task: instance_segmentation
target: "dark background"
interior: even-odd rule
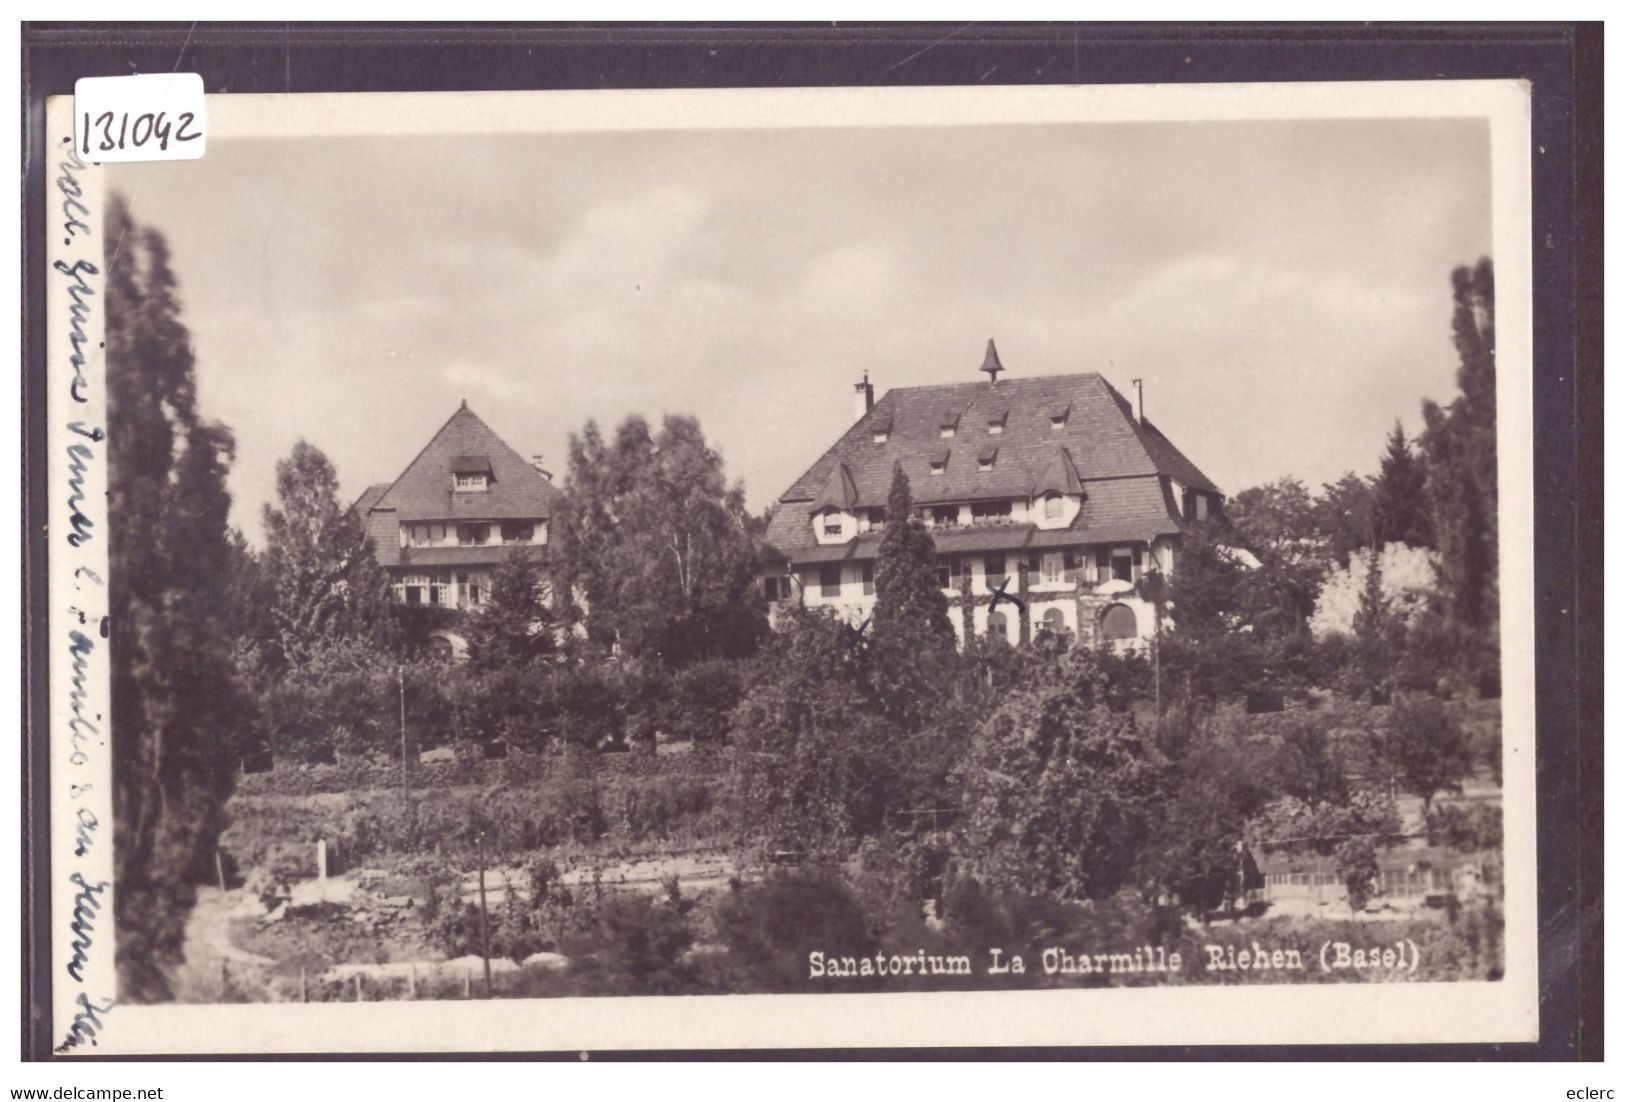
[[[1532,83],[1533,205],[1537,770],[1541,1041],[1532,1045],[833,1051],[733,1053],[734,1058],[767,1058],[1474,1059],[1598,1060],[1603,1056],[1602,769],[1602,33],[1601,24],[1058,24],[549,26],[494,24],[32,24],[22,29],[24,213],[23,264],[24,712],[22,830],[31,843],[24,866],[22,1045],[24,1059],[49,1056],[48,798],[45,640],[44,165],[40,150],[45,96],[71,93],[78,77],[178,71],[201,73],[208,93],[810,86],[860,86],[1522,78]],[[727,1058],[729,1053],[623,1053],[627,1059]]]

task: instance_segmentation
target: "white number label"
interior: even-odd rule
[[[200,75],[190,73],[81,78],[75,84],[75,147],[81,158],[93,162],[114,162],[201,159],[205,148],[204,86]]]

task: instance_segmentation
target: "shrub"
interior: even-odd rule
[[[692,988],[693,974],[682,959],[694,940],[684,904],[656,900],[636,892],[612,895],[592,909],[583,929],[567,945],[573,973],[590,975],[595,979],[593,994],[651,995],[684,993]]]
[[[670,714],[672,679],[661,667],[648,662],[631,661],[621,665],[615,672],[614,681],[621,737],[628,746],[648,751],[654,751],[657,730],[667,722]]]
[[[808,953],[819,949],[829,956],[872,956],[881,944],[853,890],[831,869],[812,869],[771,873],[760,883],[739,889],[720,904],[716,921],[719,938],[727,950],[727,990],[776,993],[821,990],[874,990],[879,984],[869,981],[814,981],[809,978]]]
[[[1503,843],[1503,819],[1501,807],[1497,804],[1447,804],[1433,808],[1426,819],[1430,844],[1447,846],[1466,852],[1488,850],[1499,851]]]
[[[658,777],[641,784],[619,786],[619,834],[629,840],[667,840],[685,828],[690,830],[709,819],[716,803],[716,785],[708,780],[680,777]]]
[[[662,725],[673,740],[699,743],[722,743],[727,739],[731,726],[731,717],[743,694],[744,682],[739,662],[723,659],[712,659],[688,667],[673,676],[671,687],[671,705]]]
[[[1376,847],[1369,838],[1357,837],[1344,840],[1335,849],[1336,868],[1347,892],[1347,901],[1351,911],[1356,912],[1362,910],[1376,889],[1380,872],[1376,857]]]
[[[607,826],[601,793],[592,759],[580,753],[566,750],[563,767],[550,779],[544,789],[544,798],[552,808],[558,840],[593,841],[605,834]]]
[[[555,716],[556,730],[554,736],[560,743],[587,749],[623,745],[623,731],[616,687],[603,667],[584,667],[577,669],[554,670],[548,678],[545,692],[549,707],[544,709]]]

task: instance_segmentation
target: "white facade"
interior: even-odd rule
[[[1003,581],[1003,594],[1020,597],[1027,603],[1030,632],[1057,631],[1126,648],[1142,645],[1157,632],[1155,605],[1136,595],[1136,583],[1101,572],[1095,546],[1027,551],[963,553],[951,556],[961,573],[949,575],[943,592],[949,603],[949,617],[962,644],[965,638],[964,610],[956,607],[962,574],[970,578],[972,633],[979,637],[988,635],[990,621],[1007,643],[1019,644],[1021,614],[1016,605],[1002,602],[993,610],[990,599]],[[803,565],[794,572],[781,599],[812,609],[827,609],[855,627],[870,619],[874,605],[874,559]],[[1152,567],[1163,570],[1172,563],[1174,550],[1171,541],[1159,540],[1150,548],[1129,544],[1112,545],[1112,550],[1128,554],[1130,575],[1136,578]],[[1036,555],[1040,569],[1022,574],[1017,567]],[[1074,565],[1069,571],[1065,565],[1069,555]]]

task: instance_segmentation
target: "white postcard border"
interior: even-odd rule
[[[1499,982],[1199,986],[959,993],[758,995],[216,1006],[119,1006],[100,1016],[87,1053],[410,1052],[843,1047],[1511,1042],[1538,1040],[1537,932],[1535,854],[1532,344],[1529,86],[1516,80],[1259,84],[252,95],[209,96],[211,141],[300,137],[637,130],[1014,125],[1171,120],[1483,117],[1490,126],[1497,306],[1505,849],[1505,977]],[[48,294],[49,515],[53,1011],[59,1044],[83,1018],[82,993],[97,1007],[112,992],[112,890],[99,891],[82,985],[69,978],[82,887],[112,881],[111,761],[105,737],[88,754],[83,719],[108,712],[106,648],[96,639],[79,685],[81,714],[74,716],[69,648],[82,611],[93,630],[106,610],[105,591],[86,590],[84,568],[106,579],[105,450],[75,431],[105,424],[100,300],[83,328],[88,402],[73,400],[67,276],[52,268]],[[50,261],[101,263],[99,171],[74,172],[94,233],[61,233],[58,157],[47,168]],[[96,538],[70,548],[67,492],[71,446],[94,444],[95,461],[84,463],[81,512],[100,524]],[[71,132],[71,98],[48,102],[46,135],[55,143]],[[85,808],[100,823],[89,850],[76,855],[76,824]]]

